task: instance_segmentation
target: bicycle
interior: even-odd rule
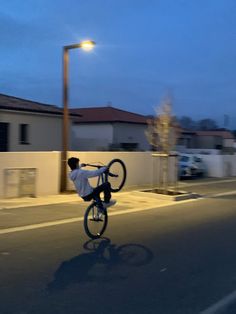
[[[84,228],[87,235],[92,239],[96,239],[102,236],[105,231],[107,227],[108,221],[108,215],[105,207],[102,212],[98,205],[95,199],[88,207],[85,212],[84,219]],[[119,159],[112,159],[107,166],[107,171],[101,174],[98,178],[97,183],[97,187],[100,183],[109,182],[111,185],[111,192],[115,193],[121,190],[125,184],[126,178],[126,169],[125,165],[123,161]],[[100,168],[102,165],[85,164],[85,166]]]

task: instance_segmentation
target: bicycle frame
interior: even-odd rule
[[[105,174],[103,173],[98,176],[97,185],[98,187],[100,184],[100,182],[103,183],[105,182]],[[84,164],[87,166],[94,167],[99,169],[99,168],[103,166],[91,164]]]
[[[98,187],[100,184],[100,180],[102,184],[103,183],[105,182],[105,176],[103,172],[102,175],[101,173],[98,177],[97,184]]]

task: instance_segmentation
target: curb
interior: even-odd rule
[[[178,191],[182,194],[176,195],[167,195],[163,194],[155,193],[144,191],[134,191],[130,193],[133,195],[142,196],[144,196],[145,195],[151,198],[157,199],[159,200],[174,201],[172,202],[179,201],[199,198],[202,196],[198,194],[190,192],[182,191]]]

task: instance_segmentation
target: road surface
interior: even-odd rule
[[[89,241],[84,232],[81,219],[85,203],[60,204],[4,210],[0,212],[1,221],[0,264],[0,293],[1,299],[0,314],[46,313],[119,314],[142,313],[179,314],[202,313],[206,314],[219,313],[233,313],[236,296],[236,252],[235,248],[236,228],[236,188],[235,181],[213,185],[197,185],[190,189],[204,196],[198,199],[150,208],[146,203],[130,208],[129,198],[127,196],[127,211],[123,203],[120,209],[110,209],[109,224],[106,234],[100,241]],[[227,301],[230,295],[232,300]]]

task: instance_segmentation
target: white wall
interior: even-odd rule
[[[223,176],[236,176],[236,155],[222,155],[223,167]]]
[[[60,164],[60,153],[56,152],[4,152],[0,154],[0,198],[4,198],[4,170],[14,168],[36,168],[37,173],[36,178],[36,196],[55,194],[59,193]]]
[[[234,139],[224,139],[224,147],[234,147]]]
[[[58,194],[60,190],[60,178],[61,156],[60,152],[8,152],[4,153],[0,153],[0,198],[4,198],[4,170],[14,168],[36,168],[37,172],[36,181],[36,196],[48,195],[53,194]],[[127,172],[126,187],[147,185],[153,183],[153,157],[151,156],[151,152],[80,152],[76,151],[68,153],[68,158],[74,156],[80,158],[81,163],[100,163],[107,165],[112,159],[117,158],[121,159],[126,164]],[[73,183],[68,179],[67,184],[68,190],[74,190]],[[96,184],[96,179],[93,179],[91,183],[95,186]],[[68,174],[70,170],[68,166]]]
[[[96,164],[100,162],[106,166],[112,159],[117,158],[121,159],[125,163],[127,171],[126,187],[146,185],[153,183],[153,163],[154,161],[152,155],[151,157],[152,152],[80,152],[76,151],[69,153],[69,157],[75,157],[79,158],[81,163],[87,163]],[[72,183],[68,179],[68,189],[74,189]],[[172,181],[174,181],[173,176],[173,164],[171,167],[172,175],[170,175]],[[91,181],[95,186],[96,180]],[[171,163],[172,165],[174,161],[172,159]]]
[[[36,196],[48,195],[53,194],[58,194],[60,190],[60,180],[61,158],[60,152],[5,152],[0,154],[0,198],[4,198],[4,170],[14,168],[36,168],[37,172],[36,181]],[[79,157],[82,163],[96,163],[100,162],[106,165],[114,158],[119,158],[124,161],[127,169],[127,176],[126,187],[148,185],[153,183],[153,167],[155,162],[158,163],[157,159],[153,159],[150,152],[81,152],[75,151],[68,153],[68,157]],[[200,155],[207,166],[209,177],[213,177],[236,176],[236,155]],[[171,181],[174,181],[174,157],[171,162],[169,177]],[[68,190],[74,190],[74,188],[68,178]],[[156,172],[155,176],[158,175],[158,166]],[[93,182],[94,186],[96,183],[94,180]]]
[[[202,158],[203,161],[206,166],[207,172],[206,176],[211,177],[223,177],[224,175],[223,164],[222,155],[208,155],[198,154],[198,156]]]
[[[236,176],[236,155],[215,155],[211,154],[211,155],[202,154],[198,154],[202,159],[206,166],[207,170],[207,176],[210,177],[221,177]]]

